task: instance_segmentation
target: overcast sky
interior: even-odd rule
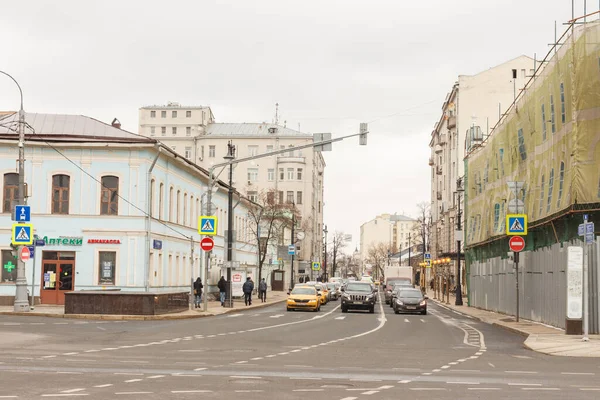
[[[360,122],[370,122],[369,146],[359,146],[357,137],[334,145],[333,151],[324,153],[327,163],[325,185],[325,221],[330,232],[339,230],[353,235],[352,251],[359,240],[360,225],[379,214],[397,212],[416,217],[418,202],[429,201],[430,169],[428,165],[430,133],[441,112],[441,105],[459,75],[475,74],[523,54],[542,59],[554,37],[554,20],[559,20],[559,36],[571,14],[571,0],[400,0],[208,1],[38,1],[28,0],[3,3],[0,14],[0,69],[11,73],[22,84],[27,112],[82,114],[110,123],[117,116],[128,131],[137,132],[139,106],[177,101],[185,105],[210,105],[218,122],[272,122],[277,101],[280,105],[281,120],[287,120],[287,126],[307,132],[331,132],[334,137],[358,132]],[[18,110],[18,92],[7,78],[0,77],[0,110]],[[583,0],[575,0],[576,15],[583,15]],[[588,0],[588,12],[597,10],[598,5]]]

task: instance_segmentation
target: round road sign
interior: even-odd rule
[[[28,247],[23,246],[23,248],[22,246],[19,252],[20,258],[24,263],[30,259],[30,252],[28,248]]]
[[[210,251],[212,250],[214,246],[214,240],[208,237],[206,237],[202,239],[200,243],[201,249],[205,251]]]
[[[512,236],[509,242],[509,245],[510,249],[514,252],[520,252],[524,249],[525,245],[525,241],[522,237],[518,236]]]

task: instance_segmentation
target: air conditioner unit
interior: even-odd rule
[[[272,134],[273,134],[277,133],[277,128],[273,127],[269,128],[268,127],[268,132]]]

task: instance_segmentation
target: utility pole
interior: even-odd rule
[[[328,280],[327,258],[327,236],[328,232],[326,224],[324,230],[325,235],[325,239],[324,250],[325,250],[324,255],[324,277],[326,283]]]
[[[229,175],[228,206],[228,217],[227,252],[227,299],[226,303],[230,308],[233,307],[232,288],[231,276],[232,274],[233,252],[233,227],[234,223],[233,212],[233,164],[229,164]],[[230,140],[228,146],[228,152],[224,159],[232,160],[235,159],[235,147]]]
[[[295,235],[295,204],[293,203],[292,217],[291,238],[291,245],[293,246],[294,250],[292,254],[291,255],[291,270],[290,291],[293,290],[294,286],[294,258],[296,250],[295,242],[296,244]]]
[[[6,72],[0,71],[0,73],[9,77],[18,87],[20,95],[20,107],[18,117],[18,186],[17,205],[26,205],[25,185],[24,152],[25,132],[24,134],[25,122],[25,114],[23,106],[23,95],[22,90],[16,79]],[[18,255],[17,260],[17,273],[14,309],[15,312],[30,312],[30,307],[27,292],[27,283],[25,273],[25,264]],[[11,204],[13,211],[15,204]],[[31,293],[32,298],[35,293]],[[33,231],[30,233],[33,235]]]
[[[458,278],[456,287],[455,300],[455,305],[459,306],[463,306],[462,292],[462,288],[461,281],[462,283],[461,260],[461,241],[459,238],[457,241],[457,270]],[[459,178],[457,181],[457,195],[458,199],[457,222],[457,232],[461,232],[461,220],[462,216],[461,209],[461,192],[463,191],[462,186],[462,180]]]

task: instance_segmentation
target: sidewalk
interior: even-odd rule
[[[236,313],[251,309],[253,310],[284,302],[287,298],[287,292],[267,292],[267,302],[262,303],[257,296],[253,296],[253,301],[251,306],[245,306],[243,299],[234,300],[233,308],[220,307],[220,301],[208,301],[208,305],[207,312],[202,311],[202,308],[197,309],[193,308],[182,312],[156,315],[131,315],[85,314],[64,314],[64,306],[52,305],[36,305],[34,310],[27,312],[14,312],[12,306],[0,306],[0,315],[27,316],[96,320],[167,320],[186,319],[208,317],[231,313]]]
[[[471,317],[482,322],[509,330],[526,337],[524,346],[533,351],[550,355],[574,357],[600,357],[600,335],[589,335],[590,342],[583,342],[581,335],[566,335],[564,330],[537,322],[523,319],[516,323],[515,317],[467,306],[467,297],[463,298],[463,306],[455,306],[455,296],[451,294],[449,304],[435,299],[433,291],[428,290],[427,294],[431,300],[442,307]]]

